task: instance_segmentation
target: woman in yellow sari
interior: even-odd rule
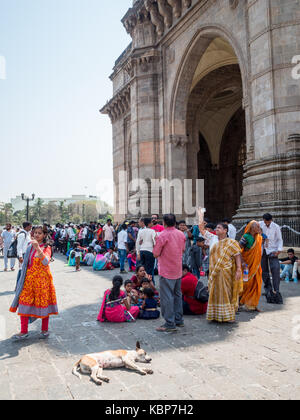
[[[238,242],[232,239],[228,238],[228,226],[223,224],[217,224],[216,233],[218,240],[212,247],[210,253],[210,262],[209,269],[210,273],[208,286],[209,288],[209,300],[207,314],[207,320],[223,323],[234,323],[239,306],[239,297],[242,290],[241,250]],[[199,227],[201,234],[205,235],[208,241],[214,240],[213,236],[208,235],[205,229],[205,221]]]
[[[259,223],[255,221],[251,221],[247,226],[243,237],[240,242],[240,246],[242,249],[242,256],[243,262],[249,267],[249,275],[248,282],[244,282],[243,292],[241,296],[240,305],[248,311],[258,311],[258,306],[261,296],[263,279],[262,274],[261,262],[262,256],[262,243],[263,239],[260,233],[261,232]]]

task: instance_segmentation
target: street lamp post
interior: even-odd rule
[[[29,221],[29,203],[30,201],[34,201],[35,197],[35,194],[32,194],[32,198],[27,197],[24,193],[21,194],[22,200],[27,202],[26,213],[26,221],[30,222]]]

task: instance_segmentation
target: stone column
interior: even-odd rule
[[[239,219],[255,217],[261,217],[263,213],[267,211],[273,214],[278,221],[291,218],[299,218],[299,194],[295,188],[296,182],[299,177],[299,150],[296,146],[291,148],[289,144],[297,142],[291,134],[300,132],[300,83],[292,78],[292,58],[300,52],[300,0],[289,1],[283,7],[283,2],[279,0],[259,0],[255,2],[248,0],[249,48],[249,55],[251,64],[250,77],[251,114],[250,119],[252,137],[246,168],[242,205],[237,216]]]

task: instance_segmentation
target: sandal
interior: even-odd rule
[[[156,331],[159,332],[176,332],[178,331],[177,328],[170,328],[162,326],[162,327],[157,328]]]

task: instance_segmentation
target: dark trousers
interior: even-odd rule
[[[154,272],[155,259],[152,252],[148,251],[141,251],[140,254],[141,259],[140,261],[140,265],[144,266],[145,269],[147,274],[153,276]]]
[[[262,257],[262,264],[261,262],[263,273],[263,278],[265,290],[267,292],[271,291],[273,289],[276,293],[281,291],[280,290],[280,263],[278,257],[273,257],[270,255],[268,256],[265,250]],[[272,282],[270,276],[270,272],[271,270],[272,278]]]

